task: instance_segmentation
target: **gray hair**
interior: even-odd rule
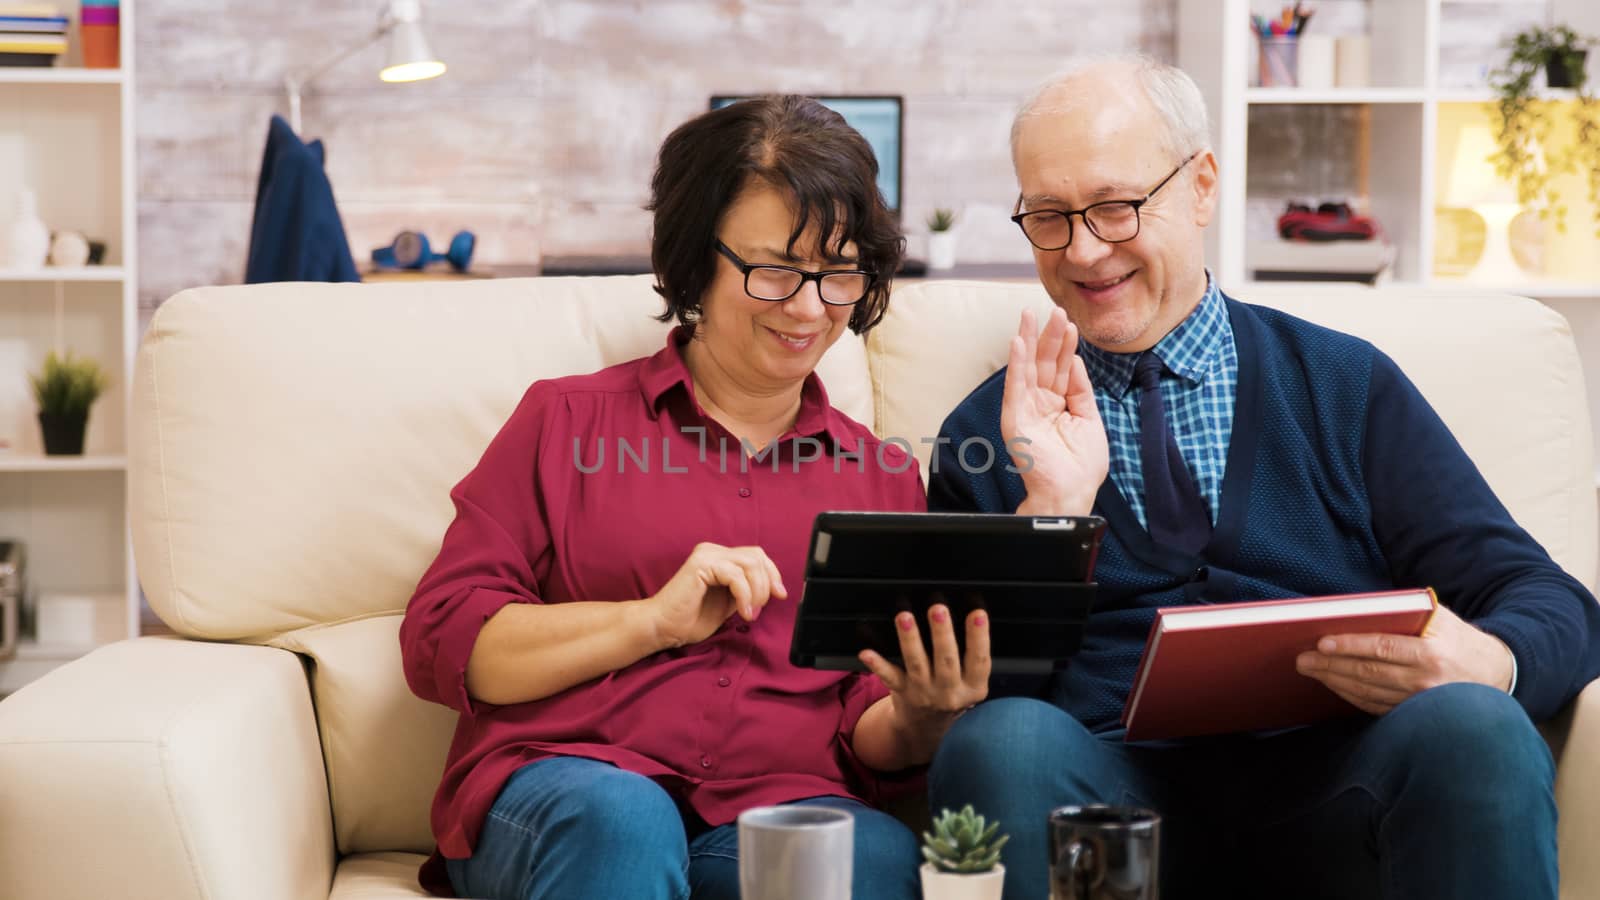
[[[1200,89],[1191,77],[1181,69],[1161,62],[1145,54],[1119,54],[1083,58],[1053,75],[1031,93],[1019,108],[1013,121],[1010,136],[1011,150],[1014,157],[1020,131],[1025,120],[1049,113],[1050,109],[1042,104],[1044,99],[1058,88],[1090,72],[1108,68],[1124,68],[1131,71],[1162,120],[1167,137],[1167,149],[1180,159],[1210,147],[1210,136],[1206,104]]]

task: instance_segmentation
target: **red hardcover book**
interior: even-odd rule
[[[1355,712],[1355,708],[1314,679],[1298,673],[1294,662],[1300,653],[1313,649],[1321,637],[1340,634],[1377,633],[1416,636],[1423,634],[1438,604],[1432,588],[1254,602],[1158,609],[1123,715],[1128,742],[1295,727]]]

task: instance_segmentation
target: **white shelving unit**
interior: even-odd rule
[[[37,195],[40,217],[53,229],[72,229],[106,243],[105,266],[24,271],[0,268],[0,341],[14,359],[19,349],[28,371],[36,370],[46,352],[58,346],[98,360],[111,374],[112,384],[92,409],[84,456],[44,456],[27,385],[0,383],[0,412],[17,418],[0,424],[15,446],[0,452],[0,536],[20,539],[27,544],[29,579],[39,600],[41,621],[72,621],[82,638],[68,642],[24,640],[13,659],[0,661],[0,697],[100,645],[139,634],[140,602],[128,531],[127,428],[134,355],[138,338],[134,62],[135,0],[122,0],[120,8],[120,69],[82,69],[73,26],[69,54],[52,68],[0,68],[0,229],[10,224],[19,188],[31,187]],[[54,1],[76,23],[81,13],[75,0]],[[21,375],[8,370],[0,373],[8,382]],[[21,395],[25,409],[8,403]]]
[[[1267,192],[1251,194],[1251,130],[1273,115],[1314,106],[1357,108],[1346,118],[1358,122],[1361,193],[1395,251],[1388,278],[1397,282],[1452,290],[1471,289],[1494,290],[1556,300],[1600,299],[1600,269],[1566,238],[1546,241],[1557,277],[1529,275],[1526,279],[1485,283],[1435,274],[1435,226],[1438,207],[1445,206],[1435,174],[1447,171],[1461,125],[1483,115],[1494,97],[1487,86],[1440,85],[1440,20],[1463,0],[1368,0],[1364,11],[1370,43],[1370,87],[1313,89],[1251,86],[1257,48],[1249,26],[1251,12],[1267,12],[1265,0],[1178,0],[1178,63],[1198,81],[1212,115],[1212,138],[1222,169],[1218,210],[1208,235],[1208,258],[1223,284],[1242,284],[1253,276],[1252,250],[1270,246],[1271,233],[1261,234],[1261,208],[1286,199]],[[1564,193],[1570,200],[1569,233],[1593,234],[1580,182]],[[1542,99],[1570,99],[1571,91],[1543,91]],[[1315,154],[1294,162],[1310,171]],[[1257,218],[1251,229],[1251,204],[1256,204]]]

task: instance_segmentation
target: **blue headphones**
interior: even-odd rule
[[[373,264],[381,268],[422,269],[436,261],[447,261],[456,272],[465,272],[469,267],[475,246],[475,235],[469,231],[462,230],[452,237],[447,254],[441,256],[435,255],[426,236],[417,231],[402,231],[389,246],[374,249],[371,256]]]

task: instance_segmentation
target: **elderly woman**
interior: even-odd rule
[[[925,764],[955,716],[987,694],[988,633],[980,612],[965,621],[969,656],[959,660],[948,609],[929,610],[934,660],[923,653],[918,623],[901,614],[904,671],[864,650],[872,676],[798,669],[787,658],[812,520],[822,510],[922,511],[926,501],[914,463],[831,406],[814,367],[846,329],[864,333],[882,318],[904,242],[875,185],[877,166],[868,144],[836,114],[810,99],[785,95],[747,101],[691,119],[666,138],[652,183],[653,263],[668,319],[679,322],[661,352],[594,373],[536,382],[453,496],[457,515],[410,603],[401,631],[405,673],[415,693],[461,713],[431,818],[439,849],[422,873],[430,888],[478,898],[737,898],[737,815],[753,806],[797,803],[847,809],[855,818],[854,896],[876,900],[916,897],[917,847],[909,829],[862,801],[880,788],[878,775]],[[620,441],[645,450],[643,460],[618,453]]]

